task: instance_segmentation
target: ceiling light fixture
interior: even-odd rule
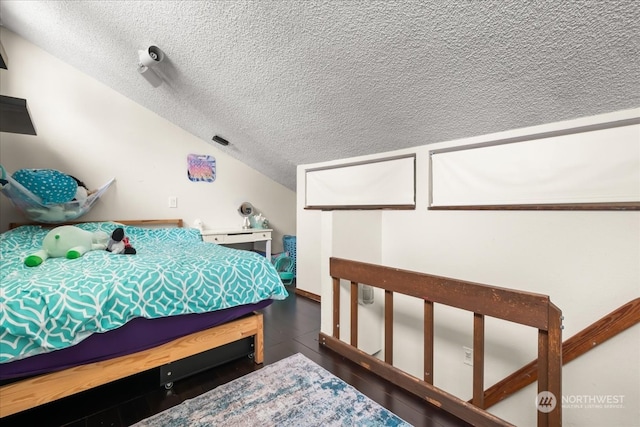
[[[157,87],[162,83],[162,79],[150,68],[158,64],[164,59],[165,55],[157,46],[149,46],[147,49],[138,51],[138,71],[153,87]]]

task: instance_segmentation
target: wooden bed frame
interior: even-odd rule
[[[254,340],[254,362],[262,365],[264,358],[263,314],[256,312],[248,316],[176,339],[165,344],[146,350],[108,360],[83,365],[14,382],[0,387],[0,418],[7,416],[50,402],[147,370],[158,367],[253,336]],[[130,225],[159,226],[171,225],[181,227],[183,220],[140,220],[136,221],[113,221],[118,223]],[[13,228],[22,224],[12,224]]]
[[[157,347],[117,358],[83,365],[52,373],[34,377],[0,387],[0,418],[11,415],[65,397],[150,369],[159,367],[214,348],[251,336],[255,336],[255,345],[254,360],[257,365],[263,363],[264,346],[263,341],[263,315],[256,312],[250,316],[182,337]]]

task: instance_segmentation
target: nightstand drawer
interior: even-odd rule
[[[211,243],[221,244],[225,243],[226,234],[214,234],[212,235],[203,235],[203,241]]]
[[[262,241],[271,239],[271,232],[249,232],[247,233],[232,233],[224,235],[224,243],[228,244],[231,243],[238,243],[251,242]]]

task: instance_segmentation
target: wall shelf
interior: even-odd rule
[[[26,99],[17,98],[1,95],[0,96],[0,131],[4,132],[33,135],[37,135],[36,131],[29,112]]]

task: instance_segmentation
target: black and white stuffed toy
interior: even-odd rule
[[[136,254],[136,250],[131,245],[129,242],[129,238],[125,236],[124,229],[121,227],[117,227],[112,233],[111,237],[108,242],[106,250],[112,253],[117,254]]]

